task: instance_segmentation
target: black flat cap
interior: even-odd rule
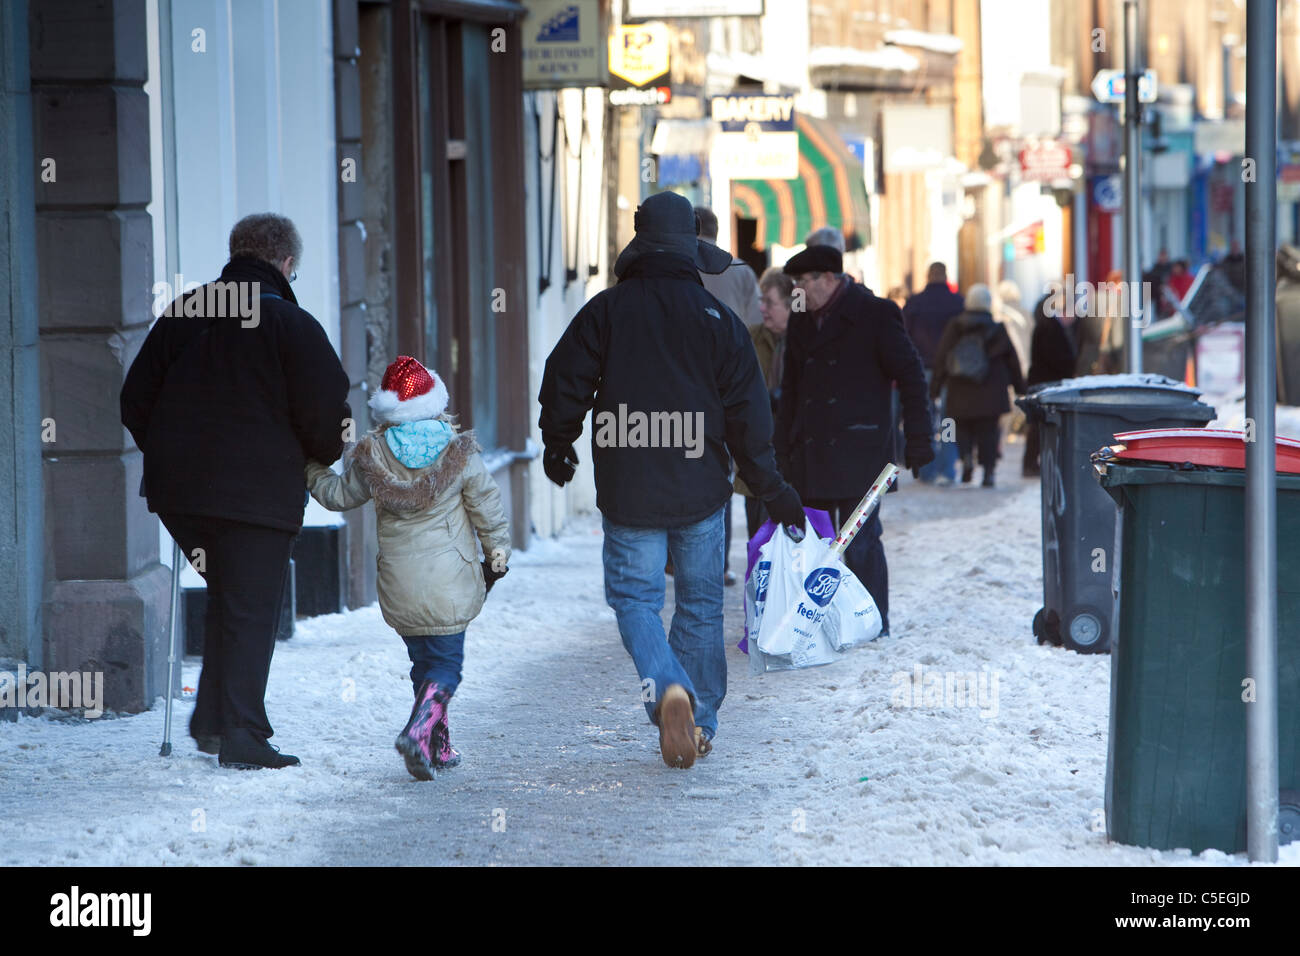
[[[842,273],[843,265],[841,252],[833,246],[825,245],[811,245],[788,260],[783,269],[785,274],[795,276],[816,272]]]

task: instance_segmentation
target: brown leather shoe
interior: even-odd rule
[[[668,686],[656,709],[656,722],[659,728],[661,754],[668,767],[690,768],[693,764],[697,755],[695,736],[696,730],[693,719],[693,712],[689,695],[679,683]]]
[[[703,729],[697,726],[695,729],[695,738],[697,755],[700,759],[708,756],[712,749],[712,745],[710,739],[704,735]]]

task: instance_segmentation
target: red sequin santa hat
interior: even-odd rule
[[[404,423],[436,418],[445,411],[449,398],[445,384],[430,372],[414,357],[400,355],[386,370],[379,390],[372,395],[368,403],[376,421],[391,423]]]

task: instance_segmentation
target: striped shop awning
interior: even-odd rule
[[[732,182],[733,210],[737,215],[758,221],[756,244],[760,249],[775,243],[786,247],[799,245],[810,231],[827,225],[840,228],[849,239],[856,234],[856,244],[850,241],[850,247],[869,245],[871,241],[868,198],[863,179],[863,166],[849,150],[832,124],[827,121],[796,113],[799,149],[798,178],[789,180],[736,180]]]

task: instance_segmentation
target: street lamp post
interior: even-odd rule
[[[1130,326],[1125,338],[1128,355],[1128,372],[1142,372],[1142,330],[1148,322],[1142,309],[1152,307],[1142,299],[1142,278],[1139,243],[1140,231],[1140,156],[1141,106],[1139,96],[1139,84],[1142,71],[1138,55],[1138,0],[1124,0],[1125,32],[1124,57],[1125,91],[1124,201],[1125,275],[1130,301]]]

